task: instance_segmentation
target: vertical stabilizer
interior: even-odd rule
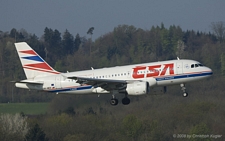
[[[60,73],[56,71],[43,60],[26,42],[21,42],[19,43],[15,43],[15,46],[17,51],[23,68],[27,79],[32,79],[36,77],[37,76],[44,76],[56,74],[58,74]]]

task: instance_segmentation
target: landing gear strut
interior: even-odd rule
[[[187,94],[185,84],[180,84],[181,88],[181,89],[183,92],[183,97],[187,97],[188,96],[188,92]]]

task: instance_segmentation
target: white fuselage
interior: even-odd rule
[[[60,93],[79,94],[104,93],[110,93],[110,91],[107,91],[99,87],[94,87],[91,85],[81,85],[80,83],[76,83],[76,80],[67,78],[75,76],[79,77],[96,79],[115,80],[138,81],[145,81],[149,83],[149,87],[154,87],[171,85],[178,84],[183,84],[194,81],[200,80],[207,77],[212,75],[212,71],[210,68],[203,66],[198,62],[193,60],[170,60],[172,61],[167,61],[148,63],[139,64],[123,66],[113,67],[108,68],[96,69],[81,71],[65,73],[56,74],[48,76],[35,77],[33,81],[41,81],[45,84],[36,84],[16,83],[16,86],[22,88],[42,90],[50,92]]]

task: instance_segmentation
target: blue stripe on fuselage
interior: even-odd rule
[[[61,92],[70,91],[83,90],[87,90],[92,88],[92,86],[90,85],[86,86],[83,86],[75,88],[65,88],[61,89],[51,90],[48,92]]]
[[[156,81],[162,81],[166,80],[179,79],[185,78],[196,77],[209,76],[213,74],[212,72],[206,72],[202,73],[198,73],[192,74],[187,74],[172,76],[168,76],[156,78]]]

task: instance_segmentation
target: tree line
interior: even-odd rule
[[[225,133],[224,122],[224,89],[225,62],[224,51],[224,36],[214,33],[206,33],[190,30],[184,31],[178,26],[172,25],[166,29],[163,23],[159,26],[152,26],[150,29],[146,30],[129,25],[119,25],[110,32],[98,38],[94,41],[90,38],[84,37],[80,37],[78,33],[75,37],[67,30],[64,33],[45,27],[43,36],[39,38],[34,34],[30,34],[23,30],[19,30],[13,29],[9,32],[0,32],[0,102],[50,102],[50,107],[46,114],[37,116],[27,115],[22,113],[18,115],[0,115],[0,123],[9,123],[0,127],[0,139],[5,140],[34,140],[38,138],[44,140],[62,140],[66,141],[77,140],[104,140],[108,141],[121,140],[175,140],[173,134],[215,134],[222,135]],[[98,99],[97,96],[63,95],[58,95],[41,92],[23,90],[14,88],[14,84],[9,81],[25,79],[25,77],[14,46],[14,42],[20,41],[25,41],[44,59],[55,69],[62,72],[105,67],[131,64],[166,60],[180,58],[185,58],[199,61],[213,70],[213,76],[205,81],[196,82],[187,86],[190,96],[186,98],[182,98],[179,86],[173,86],[168,88],[167,94],[162,95],[158,95],[131,97],[132,104],[125,106],[120,105],[113,107],[109,105],[109,96],[102,96]],[[216,140],[224,140],[223,136]],[[202,138],[196,138],[192,140],[202,140]],[[207,140],[213,140],[213,138],[207,138]],[[212,26],[217,26],[215,22]],[[92,29],[91,33],[94,34]]]
[[[144,30],[140,28],[137,28],[131,25],[120,25],[114,28],[113,31],[106,34],[98,38],[94,41],[86,37],[82,37],[78,34],[74,37],[67,29],[64,33],[60,33],[56,28],[55,30],[46,27],[44,30],[44,34],[40,39],[34,34],[30,34],[24,30],[19,30],[13,29],[9,32],[0,32],[0,78],[1,76],[0,85],[0,102],[31,102],[50,101],[53,96],[46,97],[41,94],[35,95],[37,94],[26,96],[28,91],[19,90],[13,88],[13,84],[7,82],[14,80],[20,80],[25,78],[18,56],[15,50],[14,43],[15,42],[25,41],[44,59],[55,69],[62,72],[89,69],[92,67],[96,68],[114,66],[138,63],[167,60],[174,59],[178,57],[183,58],[188,58],[197,60],[210,67],[216,72],[224,74],[225,71],[224,46],[224,36],[221,37],[217,34],[197,32],[192,30],[183,31],[179,26],[172,25],[168,29],[164,27],[163,23],[159,26],[153,26],[148,30]]]

